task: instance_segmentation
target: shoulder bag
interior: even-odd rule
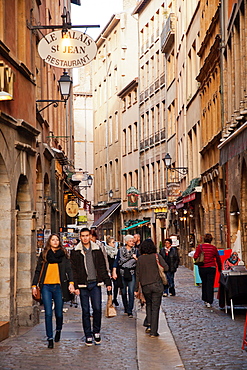
[[[156,254],[156,260],[159,273],[160,276],[162,280],[163,284],[164,285],[168,285],[168,283],[166,275],[164,271],[164,267],[160,264],[158,256],[158,254]]]
[[[194,264],[198,266],[203,266],[204,264],[204,252],[202,248],[202,245],[200,245],[200,253],[198,257],[194,260]]]
[[[40,282],[44,267],[44,264],[46,263],[42,262],[42,266],[39,277],[38,282],[36,288],[37,293],[36,296],[32,295],[33,299],[38,302],[41,302],[42,298],[41,300],[41,295]]]

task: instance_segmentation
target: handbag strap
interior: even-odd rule
[[[37,285],[41,284],[40,283],[41,277],[44,269],[44,265],[45,265],[44,261],[42,261],[42,267],[40,272],[38,281]]]
[[[156,252],[156,259],[157,265],[161,266],[160,262],[159,261],[158,254]]]

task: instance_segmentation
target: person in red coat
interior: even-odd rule
[[[202,282],[202,299],[207,307],[210,308],[213,302],[214,296],[214,283],[216,272],[216,264],[220,273],[222,269],[222,265],[220,257],[217,248],[211,244],[213,238],[211,234],[207,233],[204,237],[204,243],[197,246],[194,256],[194,260],[199,256],[202,249],[204,253],[204,265],[199,267],[199,272]]]

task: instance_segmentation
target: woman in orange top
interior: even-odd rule
[[[54,300],[55,307],[56,327],[55,342],[59,342],[63,323],[63,302],[69,300],[69,290],[72,294],[74,291],[74,286],[70,261],[68,258],[67,252],[62,246],[58,234],[51,234],[48,239],[45,247],[38,260],[32,286],[32,292],[35,297],[37,293],[36,287],[39,280],[40,273],[42,272],[40,279],[40,285],[45,312],[45,324],[48,343],[48,348],[53,348],[53,338],[52,315],[52,300]]]

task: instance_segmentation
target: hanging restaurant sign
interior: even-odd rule
[[[87,64],[93,60],[97,52],[97,46],[94,40],[89,36],[79,31],[73,30],[67,31],[64,35],[61,31],[55,31],[48,34],[41,39],[38,45],[38,52],[41,58],[47,63],[56,67],[63,68],[76,68],[81,67]]]

